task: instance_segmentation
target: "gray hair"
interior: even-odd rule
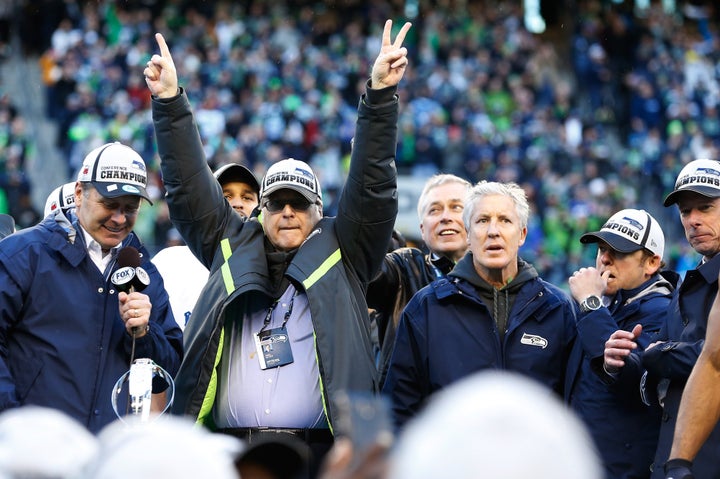
[[[510,197],[515,206],[516,212],[520,220],[520,228],[526,228],[528,221],[530,208],[525,191],[517,184],[513,182],[504,183],[494,182],[489,182],[484,180],[479,182],[471,189],[465,202],[465,207],[463,213],[463,220],[466,230],[470,231],[470,224],[474,213],[476,200],[485,196],[498,195]]]
[[[418,200],[417,209],[418,216],[421,221],[423,220],[423,213],[427,207],[427,196],[431,190],[442,185],[452,183],[457,183],[466,187],[469,192],[472,187],[470,182],[460,177],[453,174],[435,174],[428,179],[425,184],[421,194]]]

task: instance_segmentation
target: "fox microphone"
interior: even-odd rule
[[[142,422],[146,422],[150,411],[152,387],[152,360],[145,358],[134,360],[135,338],[137,327],[132,327],[133,343],[131,357],[131,363],[128,380],[129,386],[129,407],[132,415],[140,416]],[[111,281],[118,291],[129,293],[143,290],[150,284],[150,278],[146,271],[140,266],[141,260],[140,254],[136,248],[129,246],[123,248],[118,252],[117,259],[118,269],[111,275]]]
[[[119,268],[111,275],[111,281],[119,291],[128,293],[143,291],[150,283],[150,278],[146,271],[140,265],[140,254],[136,248],[128,246],[123,248],[118,252],[117,261]],[[137,327],[133,327],[133,332],[137,331]]]
[[[139,292],[143,290],[149,285],[150,281],[149,275],[140,265],[141,261],[140,254],[136,248],[128,246],[121,249],[118,253],[117,257],[118,269],[111,275],[111,281],[119,291],[130,293],[135,291]]]

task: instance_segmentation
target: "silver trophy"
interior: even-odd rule
[[[155,417],[162,415],[171,407],[174,400],[175,384],[170,374],[161,367],[148,358],[138,358],[133,361],[129,370],[119,378],[114,387],[112,393],[111,401],[113,409],[118,418],[122,420],[127,417],[132,417],[136,422],[145,423],[151,421],[151,404],[153,379],[158,376],[167,383],[167,401],[165,407]],[[121,414],[118,408],[118,399],[123,394],[126,382],[128,402],[125,414]]]

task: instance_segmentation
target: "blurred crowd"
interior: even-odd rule
[[[531,34],[524,28],[521,1],[419,1],[417,13],[405,1],[275,2],[108,1],[50,0],[43,2],[15,2],[25,53],[38,55],[47,95],[45,114],[59,125],[56,143],[67,163],[56,185],[32,185],[48,191],[75,176],[85,152],[110,140],[120,140],[140,152],[152,170],[154,205],[144,207],[136,227],[152,252],[177,241],[163,201],[147,93],[141,72],[154,50],[153,32],[162,32],[174,51],[181,83],[194,106],[206,152],[213,169],[229,161],[245,164],[261,177],[271,163],[290,156],[307,161],[321,178],[326,212],[332,214],[338,189],[343,184],[353,133],[357,98],[369,74],[367,60],[379,51],[377,26],[386,18],[408,19],[414,25],[407,43],[413,67],[403,81],[397,163],[400,174],[425,178],[440,170],[472,180],[516,181],[526,189],[533,208],[527,241],[520,253],[549,281],[562,285],[573,270],[594,262],[592,249],[584,250],[577,240],[581,233],[597,228],[613,212],[625,208],[645,208],[660,219],[668,239],[667,265],[681,273],[697,260],[685,245],[675,209],[660,206],[683,164],[700,157],[718,158],[720,127],[717,110],[720,101],[717,11],[685,7],[681,1],[670,11],[655,1],[647,10],[600,0],[575,1],[566,13],[569,23],[559,22],[542,35]],[[23,167],[34,146],[5,96],[0,104],[0,194],[0,211],[12,213],[21,227],[34,222]],[[0,55],[5,53],[3,35],[0,27]],[[27,33],[29,23],[38,25],[33,34]]]

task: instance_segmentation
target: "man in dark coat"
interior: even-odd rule
[[[687,240],[693,249],[703,257],[695,269],[687,271],[669,306],[666,321],[659,334],[659,341],[648,346],[642,354],[635,353],[636,339],[632,332],[618,331],[611,336],[606,346],[604,357],[608,368],[620,368],[620,374],[642,385],[647,401],[654,400],[663,407],[660,434],[651,478],[656,479],[665,478],[664,466],[669,457],[681,399],[686,383],[703,347],[709,314],[718,290],[718,276],[720,272],[720,214],[720,161],[700,159],[689,163],[680,171],[673,190],[665,199],[664,206],[677,204]],[[720,477],[720,428],[716,425],[712,431],[706,430],[707,440],[694,457],[695,478],[714,479]],[[669,477],[679,478],[690,477],[672,470]],[[669,470],[678,464],[670,462]],[[691,457],[676,456],[685,460]],[[686,464],[679,465],[687,469]]]

